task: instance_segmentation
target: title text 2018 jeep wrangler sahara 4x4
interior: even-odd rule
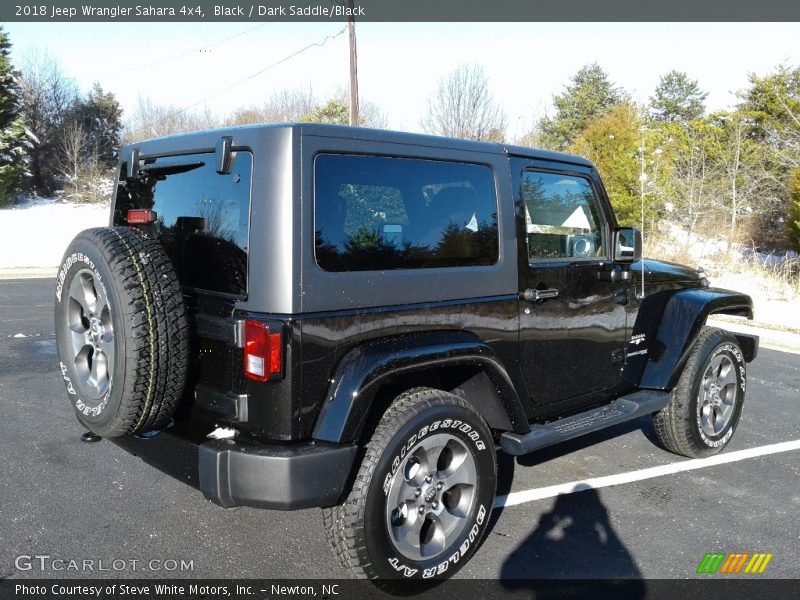
[[[670,451],[693,457],[713,455],[729,442],[739,420],[745,393],[745,364],[755,357],[759,340],[703,326],[710,312],[753,316],[749,296],[711,288],[695,269],[642,259],[640,231],[618,226],[596,169],[583,158],[531,149],[346,127],[297,124],[246,127],[181,135],[144,142],[123,149],[110,227],[82,231],[68,247],[57,279],[55,317],[61,373],[81,424],[195,488],[218,505],[292,509],[322,506],[330,542],[344,565],[357,576],[426,578],[452,575],[475,551],[488,524],[495,493],[497,448],[517,456],[650,413],[658,439]]]

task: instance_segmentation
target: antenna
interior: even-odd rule
[[[646,128],[641,126],[640,131],[641,136],[639,149],[640,161],[640,174],[639,178],[640,186],[640,228],[642,236],[642,248],[644,248],[644,233],[645,229],[644,225],[645,221],[644,212],[645,183],[647,178],[646,172],[644,132]],[[645,271],[644,256],[640,257],[641,269],[641,298],[645,297]]]

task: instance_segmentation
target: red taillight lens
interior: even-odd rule
[[[271,332],[269,335],[270,349],[270,374],[279,375],[282,371],[282,337],[280,332]]]
[[[148,224],[156,220],[155,212],[148,209],[129,209],[127,213],[127,222],[130,224]]]
[[[280,331],[271,332],[268,325],[259,321],[247,320],[244,325],[244,370],[245,376],[256,381],[263,382],[269,380],[272,375],[279,375],[282,371],[282,337]]]

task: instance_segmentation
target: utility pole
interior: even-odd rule
[[[345,5],[348,10],[349,51],[350,79],[350,96],[349,125],[354,126],[359,125],[358,81],[357,78],[357,64],[356,41],[354,18],[354,0],[345,0]]]

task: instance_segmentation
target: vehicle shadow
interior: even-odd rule
[[[616,533],[597,491],[577,485],[572,493],[558,496],[551,510],[542,516],[533,531],[508,557],[501,568],[502,587],[518,590],[530,589],[538,600],[549,597],[596,598],[618,592],[628,599],[645,597],[645,587],[637,564]]]

